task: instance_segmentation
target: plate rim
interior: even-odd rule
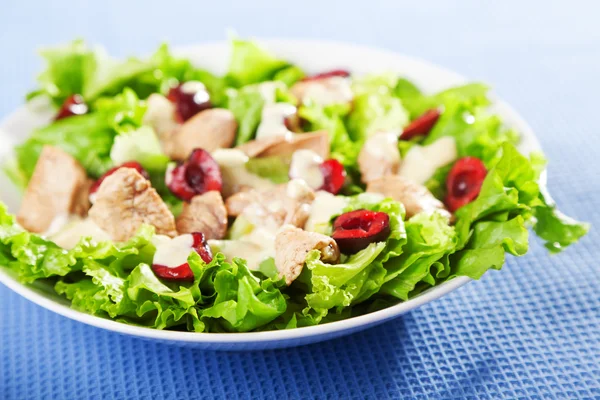
[[[106,330],[137,337],[173,342],[187,343],[240,344],[292,341],[296,339],[348,332],[382,323],[437,299],[459,288],[473,279],[466,277],[457,277],[432,288],[412,299],[371,313],[325,324],[291,329],[259,332],[227,333],[200,333],[163,330],[127,324],[81,312],[40,293],[29,285],[23,284],[9,274],[5,268],[0,268],[0,283],[32,302],[48,310],[75,321]],[[451,77],[456,81],[468,82],[465,76],[426,60],[379,47],[329,40],[284,38],[255,38],[258,43],[267,47],[283,47],[288,46],[294,48],[308,46],[336,48],[342,51],[353,50],[362,53],[369,53],[399,61],[416,64]],[[532,129],[513,107],[496,96],[492,95],[494,106],[506,118],[512,121],[511,125],[517,126],[523,138],[530,142],[529,147],[533,150],[542,150],[539,142]],[[228,41],[221,40],[190,45],[174,46],[173,51],[177,53],[192,53],[211,48],[223,50],[229,45]],[[0,129],[16,120],[27,109],[27,105],[22,105],[0,121]]]

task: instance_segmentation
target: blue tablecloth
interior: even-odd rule
[[[600,256],[598,228],[600,224],[600,135],[599,131],[600,7],[584,1],[509,1],[495,2],[395,1],[214,2],[152,1],[10,1],[0,4],[0,115],[5,115],[21,103],[23,94],[33,86],[33,76],[41,66],[33,51],[39,45],[65,41],[79,35],[106,45],[113,54],[148,53],[163,38],[179,44],[224,38],[225,28],[235,27],[242,36],[274,36],[336,39],[378,46],[426,58],[477,79],[493,82],[498,93],[517,108],[537,132],[551,161],[549,168],[550,190],[565,212],[595,224],[584,241],[559,256],[549,257],[539,243],[533,240],[528,256],[510,260],[501,272],[491,272],[482,279],[390,323],[346,338],[295,349],[248,353],[215,353],[154,344],[89,327],[57,316],[0,287],[0,398],[4,399],[237,398],[570,398],[600,398]]]

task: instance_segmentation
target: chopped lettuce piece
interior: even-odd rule
[[[395,89],[397,82],[397,76],[390,74],[383,75],[372,75],[353,81],[353,90],[355,94],[353,109],[348,118],[348,130],[352,139],[357,142],[362,143],[371,135],[380,131],[391,131],[400,132],[403,127],[409,122],[409,116],[400,99],[395,96]]]
[[[254,42],[237,39],[232,39],[232,50],[227,77],[231,85],[235,87],[240,87],[273,79],[276,73],[289,66],[288,62],[278,59],[268,51],[264,49]]]
[[[291,161],[289,157],[269,156],[271,157],[253,158],[249,159],[245,166],[248,171],[260,177],[268,179],[276,184],[285,183],[289,181],[289,169]]]
[[[146,126],[144,126],[133,131],[116,136],[110,154],[111,159],[115,165],[119,165],[129,161],[138,161],[143,167],[149,171],[160,171],[164,172],[170,160],[163,152],[159,141],[153,129]]]
[[[422,213],[414,216],[405,223],[407,241],[400,256],[389,261],[385,266],[387,273],[385,277],[385,282],[380,293],[390,295],[404,300],[408,299],[410,293],[420,281],[425,281],[433,285],[435,280],[432,270],[437,262],[445,255],[455,249],[457,240],[454,228],[449,226],[447,218],[438,213]],[[435,270],[434,275],[442,271]]]
[[[330,142],[331,156],[341,162],[346,167],[354,167],[360,149],[360,145],[353,142],[350,137],[344,122],[344,118],[350,112],[350,108],[347,104],[323,106],[315,103],[305,103],[300,107],[298,112],[300,117],[304,119],[309,125],[304,128],[308,131],[326,130],[329,134]]]
[[[241,90],[236,90],[232,89],[228,91],[228,98],[227,107],[234,115],[238,123],[238,130],[236,138],[236,147],[253,139],[261,120],[262,110],[265,104],[265,100],[259,91],[252,88],[246,88]]]
[[[285,312],[287,305],[285,298],[279,289],[284,283],[279,280],[274,281],[269,278],[262,280],[255,276],[248,270],[245,260],[236,258],[230,263],[225,261],[222,255],[218,254],[209,265],[204,264],[199,257],[189,257],[196,277],[200,275],[207,279],[214,285],[211,289],[215,293],[214,302],[207,308],[201,309],[201,318],[209,327],[209,331],[245,332],[255,329],[272,321]],[[203,267],[207,270],[201,272]]]
[[[36,91],[28,95],[28,99],[41,94],[47,95],[53,102],[57,106],[61,105],[68,96],[78,93],[81,94],[87,84],[93,77],[96,72],[97,64],[95,52],[89,48],[82,40],[75,40],[71,44],[41,50],[40,54],[44,59],[47,65],[47,69],[37,77],[40,88]]]

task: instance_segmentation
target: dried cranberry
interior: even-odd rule
[[[369,244],[386,240],[390,234],[390,227],[388,214],[381,212],[377,212],[362,209],[342,214],[334,220],[332,237],[337,243],[342,253],[347,254],[354,254],[367,247]]]
[[[68,97],[63,103],[59,111],[55,117],[55,120],[58,120],[66,118],[77,115],[82,115],[88,113],[88,107],[84,100],[82,96],[78,94],[75,94]]]
[[[194,281],[194,274],[187,262],[175,267],[158,264],[152,264],[152,268],[155,274],[161,279],[175,281]],[[193,240],[192,249],[198,253],[204,262],[209,263],[212,261],[212,253],[208,244],[207,243],[203,234],[199,232],[193,232],[191,235]],[[176,249],[182,251],[186,251],[186,249]]]
[[[405,140],[409,140],[416,136],[423,135],[427,135],[432,129],[434,125],[435,125],[441,114],[438,109],[432,109],[427,111],[423,114],[411,122],[403,131],[399,139]]]
[[[147,179],[150,179],[149,175],[146,170],[142,167],[140,163],[136,161],[128,161],[119,166],[111,168],[105,173],[97,180],[93,184],[90,188],[89,193],[92,194],[96,192],[102,183],[107,177],[111,175],[119,169],[124,168],[130,168],[134,169]]]
[[[339,193],[345,182],[346,176],[346,172],[343,166],[338,160],[334,159],[330,159],[323,162],[320,166],[321,173],[323,174],[324,183],[320,189],[331,193],[335,194]]]
[[[198,113],[204,110],[212,107],[210,100],[210,96],[206,88],[201,82],[194,81],[190,81],[181,84],[175,87],[171,88],[167,96],[170,101],[175,104],[176,112],[176,119],[180,122],[184,122],[186,121]]]
[[[446,180],[447,195],[445,199],[446,205],[450,211],[454,212],[459,208],[473,201],[478,195],[481,189],[482,184],[486,176],[487,171],[482,161],[474,157],[465,157],[458,160],[451,169]]]
[[[222,179],[221,172],[217,163],[208,152],[202,149],[195,149],[186,162],[178,165],[174,168],[167,171],[166,184],[173,194],[183,200],[189,201],[196,195],[211,191],[221,191],[222,187]]]
[[[303,81],[312,81],[330,78],[333,77],[343,77],[345,78],[350,76],[350,74],[347,70],[339,69],[335,69],[337,70],[333,70],[325,72],[324,72],[310,76],[304,78]]]

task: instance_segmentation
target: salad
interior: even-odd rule
[[[405,301],[434,286],[462,275],[478,280],[488,269],[501,269],[507,254],[519,256],[527,252],[530,227],[552,253],[559,252],[582,237],[590,227],[560,214],[544,186],[545,159],[542,154],[521,155],[516,147],[520,135],[489,110],[488,86],[477,82],[431,94],[424,93],[409,80],[392,73],[356,75],[347,70],[309,71],[281,59],[251,41],[233,39],[228,72],[221,77],[173,55],[165,44],[147,59],[116,60],[80,41],[41,52],[48,66],[38,79],[38,89],[27,96],[47,100],[56,108],[55,118],[14,149],[14,157],[4,164],[4,171],[24,192],[20,211],[13,217],[0,202],[0,264],[25,283],[43,282],[70,301],[74,309],[125,323],[155,328],[210,332],[240,332],[284,329],[321,324],[367,313]]]

